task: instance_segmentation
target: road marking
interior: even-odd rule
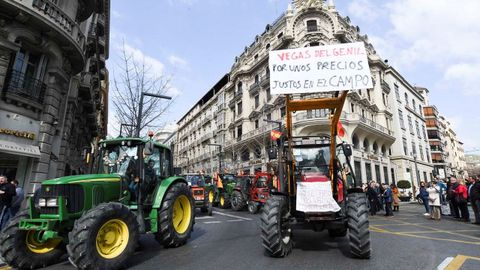
[[[195,217],[196,220],[199,220],[208,219],[215,218],[211,216],[201,216],[199,217]]]
[[[401,233],[416,234],[429,233],[433,234],[438,233],[447,233],[450,231],[441,230],[437,230],[439,231],[400,231]],[[478,232],[478,230],[455,230],[455,232]]]
[[[448,265],[454,258],[452,257],[447,257],[441,264],[437,266],[437,270],[444,270]]]
[[[414,223],[410,223],[403,221],[398,221],[398,222],[409,225],[413,225],[420,228],[424,228],[429,229],[435,232],[440,232],[443,231],[430,226],[418,225],[414,225]],[[444,231],[444,233],[452,235],[459,236],[476,240],[480,240],[480,238],[478,237],[462,234],[450,231]],[[480,245],[480,242],[479,243]]]
[[[202,223],[206,224],[215,224],[222,223],[222,221],[206,221]]]
[[[433,240],[442,241],[452,242],[466,244],[476,245],[480,246],[480,241],[478,242],[471,242],[459,240],[444,238],[439,238],[426,236],[411,234],[398,232],[394,232],[382,229],[377,229],[373,228],[375,229],[370,231],[375,232],[389,234],[417,238]]]
[[[237,219],[233,219],[235,220],[226,220],[226,222],[233,222],[244,221],[246,220]]]
[[[249,218],[246,218],[239,216],[228,214],[221,212],[213,211],[214,214],[217,214],[230,217],[238,219],[242,219],[245,220],[250,221],[253,219]]]
[[[480,257],[476,257],[460,255],[457,255],[448,265],[444,270],[458,270],[464,263],[467,259],[471,259],[480,261]]]

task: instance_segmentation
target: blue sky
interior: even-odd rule
[[[171,123],[180,119],[231,67],[235,57],[254,40],[254,36],[264,31],[266,24],[271,23],[286,9],[291,0],[146,0],[139,1],[113,0],[111,10],[111,30],[110,57],[107,63],[110,72],[115,75],[119,61],[120,49],[124,39],[127,50],[138,59],[143,59],[156,73],[172,77],[171,94],[176,96],[176,100],[164,120]],[[480,146],[480,26],[480,1],[476,0],[392,0],[388,1],[374,0],[335,0],[336,8],[342,16],[349,16],[353,24],[359,26],[362,33],[367,35],[381,57],[388,60],[412,85],[427,87],[430,91],[430,103],[436,105],[440,112],[451,121],[460,140],[464,142],[466,151]],[[115,123],[110,112],[109,134],[116,135],[112,128]]]

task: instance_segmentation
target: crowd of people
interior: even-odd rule
[[[445,182],[437,178],[428,183],[421,182],[418,195],[423,203],[425,210],[424,215],[435,220],[440,220],[442,215],[447,215],[464,222],[471,222],[468,204],[469,201],[474,215],[474,224],[480,224],[480,174],[479,176],[466,178],[467,180],[451,177]],[[393,211],[399,211],[399,192],[395,184],[380,184],[372,181],[363,186],[365,192],[367,196],[371,215],[375,215],[380,211],[384,211],[386,216],[393,216]]]
[[[24,199],[24,193],[23,189],[19,185],[17,180],[8,181],[7,176],[0,175],[0,230],[4,228],[4,227],[10,219],[11,217],[15,216],[20,209],[22,203]]]

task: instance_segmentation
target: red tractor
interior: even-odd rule
[[[252,180],[249,190],[249,197],[247,205],[248,205],[248,211],[253,214],[257,213],[260,208],[265,204],[270,195],[270,191],[271,191],[273,187],[272,174],[264,172],[257,172]]]

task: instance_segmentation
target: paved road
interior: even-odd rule
[[[442,269],[480,270],[480,226],[464,223],[448,218],[436,222],[423,217],[422,206],[413,204],[406,204],[401,206],[400,212],[393,217],[375,216],[370,218],[372,247],[373,251],[371,260],[362,260],[350,258],[347,238],[330,238],[326,232],[294,231],[295,248],[288,257],[282,259],[270,258],[264,252],[259,235],[259,215],[251,215],[246,212],[238,212],[216,209],[212,217],[197,215],[195,229],[187,245],[174,249],[165,249],[158,244],[150,234],[141,238],[142,249],[129,262],[128,269],[230,269],[352,269],[436,269],[440,264]],[[74,269],[66,262],[46,269]]]

